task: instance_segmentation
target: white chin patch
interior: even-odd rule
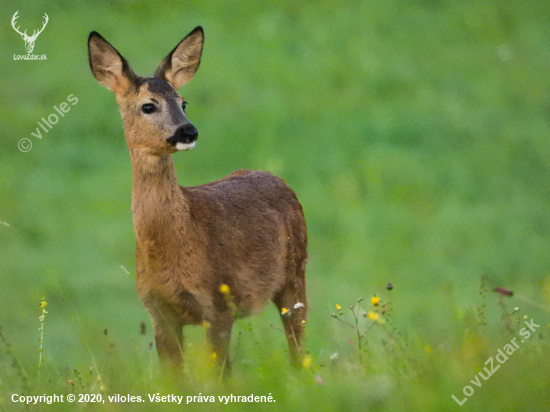
[[[186,151],[191,149],[195,146],[195,142],[190,143],[186,143],[178,142],[175,147],[177,150],[182,151]]]

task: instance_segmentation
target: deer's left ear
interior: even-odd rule
[[[89,52],[89,60],[92,71],[99,83],[116,93],[126,90],[134,80],[136,76],[131,69],[127,61],[98,33],[94,31],[90,35],[88,40]]]
[[[168,82],[176,89],[178,89],[185,84],[190,81],[198,68],[200,63],[204,39],[204,33],[202,27],[198,26],[182,40],[170,54],[163,59],[154,75]]]

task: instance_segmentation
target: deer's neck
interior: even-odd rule
[[[188,202],[181,190],[178,183],[173,162],[171,155],[156,156],[144,153],[137,149],[130,149],[133,177],[132,204],[134,227],[138,243],[166,243],[166,241],[173,241],[185,234],[189,217],[189,207]]]

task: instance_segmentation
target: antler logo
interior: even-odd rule
[[[48,14],[44,13],[45,22],[44,20],[43,27],[39,30],[33,30],[33,34],[30,36],[27,35],[26,30],[22,33],[16,25],[16,20],[19,16],[18,15],[18,11],[16,11],[12,19],[12,26],[17,33],[19,33],[25,42],[26,49],[29,54],[33,51],[35,44],[36,39],[46,26],[49,20]]]

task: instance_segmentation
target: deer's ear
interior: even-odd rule
[[[168,82],[176,89],[178,89],[189,81],[190,81],[198,68],[200,63],[204,39],[204,33],[202,27],[198,26],[182,40],[170,54],[163,59],[155,74],[158,77]]]
[[[132,83],[136,76],[132,71],[127,61],[98,33],[94,31],[89,36],[88,42],[89,60],[91,69],[95,77],[99,83],[116,93],[125,91]]]

